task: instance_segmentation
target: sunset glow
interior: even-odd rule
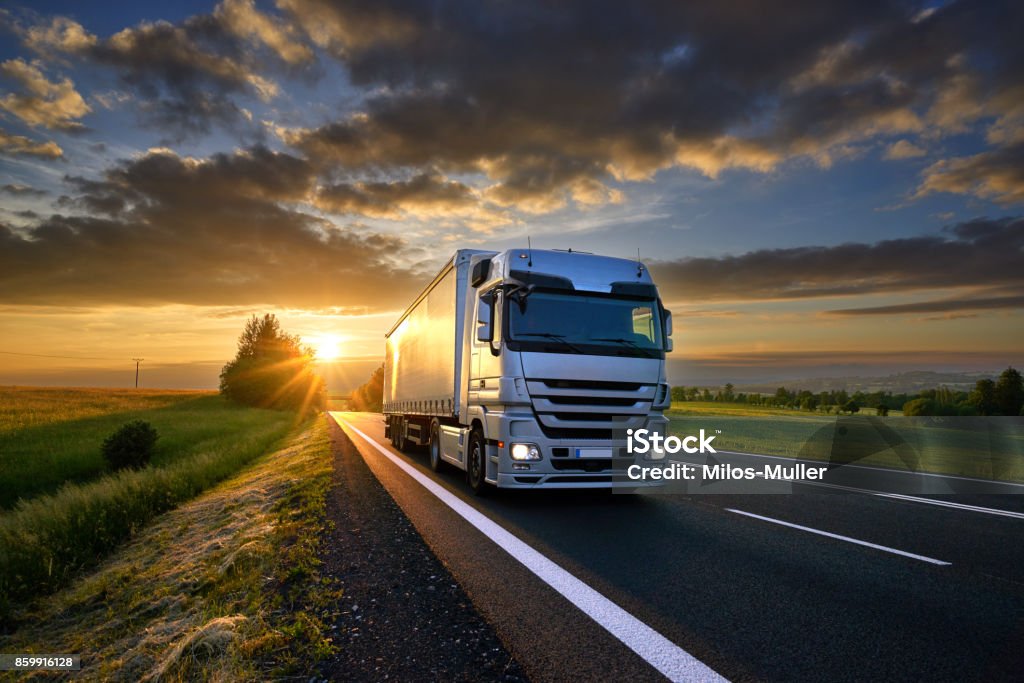
[[[308,342],[313,348],[315,352],[316,360],[325,362],[336,360],[341,357],[341,338],[335,335],[327,334],[311,338]]]
[[[149,386],[213,388],[248,316],[271,313],[312,345],[341,393],[357,386],[382,362],[386,331],[456,249],[569,248],[608,256],[642,258],[679,323],[675,349],[668,357],[669,380],[683,384],[926,370],[989,372],[1024,363],[1024,176],[1024,106],[1012,3],[833,4],[771,12],[740,5],[568,3],[556,13],[543,4],[377,3],[371,19],[352,2],[213,0],[208,6],[134,3],[129,14],[108,6],[43,2],[7,5],[0,15],[7,37],[0,47],[0,384],[132,385],[137,356]]]

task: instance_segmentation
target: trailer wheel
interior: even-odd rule
[[[393,447],[398,448],[398,439],[397,435],[399,426],[398,420],[395,416],[390,416],[390,421],[389,438],[390,442]]]
[[[486,461],[486,450],[483,435],[477,428],[470,433],[469,444],[469,450],[467,460],[467,481],[474,494],[478,496],[487,495],[487,485],[485,481]]]
[[[435,420],[431,422],[429,442],[429,453],[431,470],[437,472],[441,470],[443,463],[441,456],[441,449],[439,435],[439,423]]]

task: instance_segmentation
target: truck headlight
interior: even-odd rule
[[[530,460],[541,460],[541,454],[540,449],[534,444],[526,443],[513,443],[510,447],[510,454],[513,460],[521,461]]]

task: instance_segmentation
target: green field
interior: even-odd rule
[[[887,417],[864,414],[836,416],[823,413],[713,402],[676,402],[666,414],[670,419],[670,433],[682,436],[696,433],[702,428],[707,432],[721,431],[714,444],[717,449],[879,466],[1008,481],[1024,481],[1024,419],[1011,417],[971,418],[904,417],[893,412]]]
[[[107,473],[108,469],[100,451],[103,440],[125,422],[135,419],[148,420],[160,434],[152,465],[162,467],[202,452],[214,452],[231,446],[238,438],[273,431],[284,418],[282,413],[230,405],[214,392],[98,389],[55,389],[0,387],[0,509],[10,509],[17,501],[56,491],[65,482],[87,482]]]
[[[298,426],[294,413],[233,406],[212,392],[145,391],[94,389],[49,389],[0,387],[0,405],[4,406],[0,426],[0,502],[6,510],[0,510],[0,612],[6,600],[35,591],[56,588],[82,567],[88,567],[159,514],[192,497],[263,454]],[[141,470],[110,472],[99,451],[104,438],[124,423],[137,418],[151,422],[160,435],[152,463]]]

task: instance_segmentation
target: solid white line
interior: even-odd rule
[[[722,676],[543,555],[409,464],[389,451],[346,420],[332,413],[335,420],[345,425],[529,570],[550,586],[671,681],[726,681]]]
[[[920,555],[868,542],[800,525],[731,508],[726,508],[727,511],[765,521],[840,540],[863,546],[938,565],[948,566],[952,563]]]

